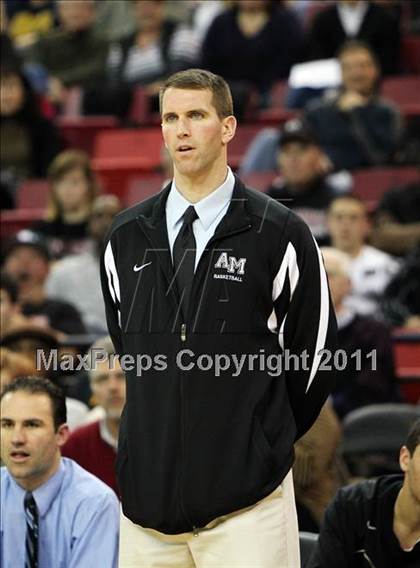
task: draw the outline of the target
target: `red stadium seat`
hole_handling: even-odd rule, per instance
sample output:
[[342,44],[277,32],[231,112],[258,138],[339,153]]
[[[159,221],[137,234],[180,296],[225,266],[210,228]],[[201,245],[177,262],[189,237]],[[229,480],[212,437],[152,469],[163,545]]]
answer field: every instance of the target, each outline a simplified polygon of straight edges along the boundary
[[160,191],[165,180],[162,174],[154,174],[142,179],[132,179],[129,183],[127,192],[125,198],[125,205],[128,207],[133,205],[159,192]]
[[119,129],[112,131],[99,133],[96,140],[94,148],[94,158],[98,159],[107,158],[122,158],[139,159],[140,162],[150,165],[151,168],[158,166],[161,160],[162,134],[160,128],[139,128],[135,129]]
[[42,179],[31,179],[23,182],[18,189],[16,207],[19,209],[41,209],[46,208],[49,189],[49,185],[47,181]]
[[402,63],[403,69],[407,72],[412,73],[416,73],[420,74],[420,36],[409,35],[402,38],[401,50],[402,54]]
[[140,124],[145,124],[149,123],[151,119],[150,106],[150,97],[146,93],[144,87],[138,86],[133,89],[133,96],[131,105],[129,113],[129,119],[134,122]]
[[420,77],[415,75],[410,75],[408,76],[392,77],[384,79],[381,90],[381,95],[390,100],[403,109],[407,105],[418,105],[419,101],[420,85]]
[[261,126],[256,124],[239,124],[236,133],[233,139],[229,142],[228,149],[228,163],[233,169],[237,169],[249,145],[256,135],[261,130]]
[[109,131],[117,128],[118,124],[117,118],[113,116],[87,116],[83,117],[58,117],[57,122],[60,132],[67,147],[78,148],[83,150],[91,155],[92,153],[97,135],[105,131]]
[[398,329],[393,332],[393,345],[396,373],[401,388],[408,402],[417,403],[420,401],[420,329],[416,330]]
[[128,184],[131,179],[148,176],[160,165],[161,161],[162,136],[160,128],[144,128],[132,130],[122,129],[100,133],[96,139],[92,164],[93,168],[103,183],[105,190],[116,194],[124,200]]
[[390,168],[379,168],[364,170],[353,171],[353,180],[354,186],[353,193],[368,203],[369,206],[374,208],[385,192],[392,187],[416,181],[420,181],[420,171],[414,167],[406,167]]
[[290,110],[285,108],[275,107],[257,111],[256,120],[260,127],[270,126],[281,127],[284,123],[293,118],[297,116],[298,113],[294,110]]

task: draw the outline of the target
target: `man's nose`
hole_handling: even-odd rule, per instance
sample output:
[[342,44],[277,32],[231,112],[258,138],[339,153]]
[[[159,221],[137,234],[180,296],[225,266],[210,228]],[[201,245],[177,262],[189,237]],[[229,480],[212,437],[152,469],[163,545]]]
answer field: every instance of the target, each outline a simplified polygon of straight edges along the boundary
[[26,440],[25,435],[23,429],[18,426],[15,426],[12,431],[12,434],[11,441],[14,446],[18,446],[24,444]]
[[185,119],[181,117],[177,122],[177,136],[180,137],[188,136],[190,132],[189,133],[189,128],[188,121]]

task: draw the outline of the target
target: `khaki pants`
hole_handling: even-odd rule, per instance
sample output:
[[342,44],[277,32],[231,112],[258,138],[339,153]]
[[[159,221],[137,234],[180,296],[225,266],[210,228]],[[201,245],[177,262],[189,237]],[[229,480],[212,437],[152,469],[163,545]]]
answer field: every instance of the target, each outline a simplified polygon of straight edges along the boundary
[[274,492],[252,506],[214,520],[195,535],[191,532],[174,535],[167,535],[151,529],[146,529],[132,522],[121,513],[119,568],[300,568],[298,524],[294,496],[292,472],[290,471],[281,484]]

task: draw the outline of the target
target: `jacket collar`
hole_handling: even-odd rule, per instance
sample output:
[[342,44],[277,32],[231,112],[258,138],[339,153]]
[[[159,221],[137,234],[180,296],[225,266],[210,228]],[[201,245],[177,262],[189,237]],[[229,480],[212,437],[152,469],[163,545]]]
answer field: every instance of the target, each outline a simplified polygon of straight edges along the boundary
[[[215,237],[222,236],[227,233],[241,229],[251,224],[250,217],[248,211],[248,197],[244,185],[239,178],[235,174],[235,184],[230,205],[226,214],[216,230]],[[166,222],[165,211],[166,202],[173,183],[169,183],[158,195],[150,215],[139,215],[138,219],[143,227],[150,232],[150,236],[159,241],[162,246],[169,247],[166,228],[163,232],[162,229]]]
[[[168,286],[168,290],[174,297],[177,302],[177,297],[175,286],[173,286],[174,276],[170,247],[168,237],[166,221],[166,203],[171,187],[171,182],[158,194],[150,215],[144,214],[139,214],[137,218],[138,223],[157,255],[163,271],[166,277]],[[248,229],[251,225],[251,219],[248,213],[248,196],[245,187],[241,181],[235,175],[235,184],[230,204],[225,216],[224,216],[216,230],[214,235],[208,244],[226,235]]]

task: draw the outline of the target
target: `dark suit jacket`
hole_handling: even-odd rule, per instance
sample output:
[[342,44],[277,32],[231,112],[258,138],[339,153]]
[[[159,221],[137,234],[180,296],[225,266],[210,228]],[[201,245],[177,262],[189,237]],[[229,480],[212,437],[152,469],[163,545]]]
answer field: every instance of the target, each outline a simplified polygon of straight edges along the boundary
[[[399,24],[396,18],[380,6],[370,3],[361,27],[357,35],[353,39],[363,40],[371,46],[381,65],[382,73],[386,75],[398,73],[400,65],[400,39]],[[334,57],[339,47],[348,39],[342,26],[338,13],[337,7],[333,6],[320,12],[315,16],[309,35],[307,55],[309,59],[320,59]]]

